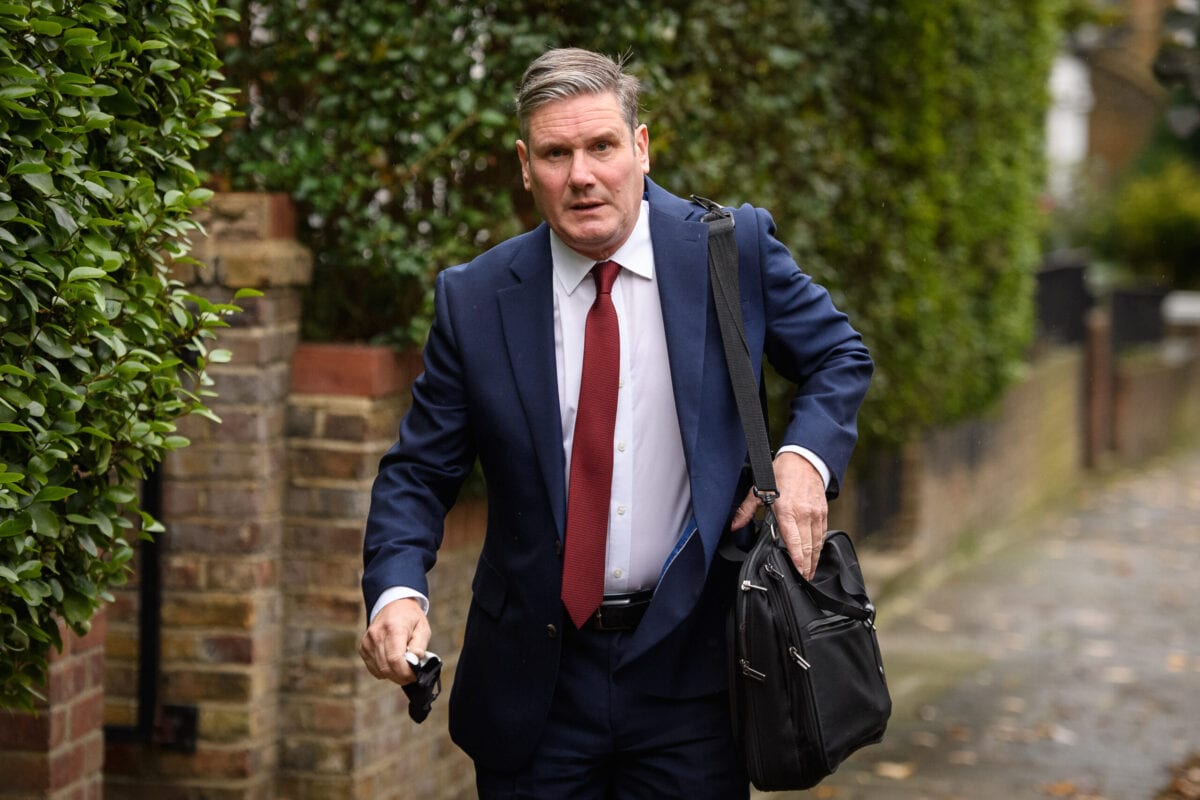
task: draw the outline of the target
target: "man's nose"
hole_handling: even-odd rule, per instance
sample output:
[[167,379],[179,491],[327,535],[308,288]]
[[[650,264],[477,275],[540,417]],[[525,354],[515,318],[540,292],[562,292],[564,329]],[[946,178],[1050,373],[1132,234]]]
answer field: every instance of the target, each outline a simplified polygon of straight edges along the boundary
[[570,167],[569,181],[572,187],[579,188],[590,186],[594,182],[594,178],[589,161],[587,153],[582,151],[578,151],[573,154]]

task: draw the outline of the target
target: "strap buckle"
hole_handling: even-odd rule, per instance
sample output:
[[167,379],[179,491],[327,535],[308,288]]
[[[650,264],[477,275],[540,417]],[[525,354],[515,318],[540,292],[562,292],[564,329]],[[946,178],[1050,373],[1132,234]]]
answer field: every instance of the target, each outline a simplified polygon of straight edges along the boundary
[[779,495],[777,491],[773,490],[761,490],[756,486],[752,487],[752,491],[757,498],[762,501],[764,505],[769,507],[778,499]]
[[707,212],[701,219],[702,222],[709,223],[721,219],[728,219],[731,227],[734,225],[732,214],[720,205],[709,199],[694,194],[690,195],[691,200],[705,208]]

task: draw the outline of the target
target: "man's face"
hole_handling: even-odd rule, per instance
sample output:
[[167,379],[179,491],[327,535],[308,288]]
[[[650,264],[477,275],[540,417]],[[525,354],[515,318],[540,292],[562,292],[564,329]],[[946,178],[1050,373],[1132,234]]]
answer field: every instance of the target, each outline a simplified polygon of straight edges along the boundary
[[530,191],[541,214],[563,242],[576,251],[598,261],[606,259],[624,243],[636,225],[643,193],[643,176],[649,171],[648,132],[645,124],[630,132],[614,93],[582,95],[555,101],[538,108],[529,118],[528,141],[516,142],[525,188]]

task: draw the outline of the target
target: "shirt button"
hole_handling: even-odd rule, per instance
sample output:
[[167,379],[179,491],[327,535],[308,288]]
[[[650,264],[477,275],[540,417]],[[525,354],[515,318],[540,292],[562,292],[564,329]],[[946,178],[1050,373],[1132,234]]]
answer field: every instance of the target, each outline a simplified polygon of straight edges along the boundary
[[627,446],[625,442],[619,442],[617,445],[617,450],[620,452],[625,452]]
[[620,378],[619,381],[619,388],[624,388],[625,382],[624,378]]
[[617,508],[618,515],[625,515],[627,510],[625,505],[619,505]]
[[613,570],[613,577],[618,579],[623,576],[623,571],[619,568]]

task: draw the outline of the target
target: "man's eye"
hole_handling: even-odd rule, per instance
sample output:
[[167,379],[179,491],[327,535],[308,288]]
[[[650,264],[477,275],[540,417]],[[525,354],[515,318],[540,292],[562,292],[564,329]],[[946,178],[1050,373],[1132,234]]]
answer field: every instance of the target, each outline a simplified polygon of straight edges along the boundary
[[600,142],[595,145],[594,149],[599,152],[603,152],[607,151],[611,149],[611,144],[607,142]]

